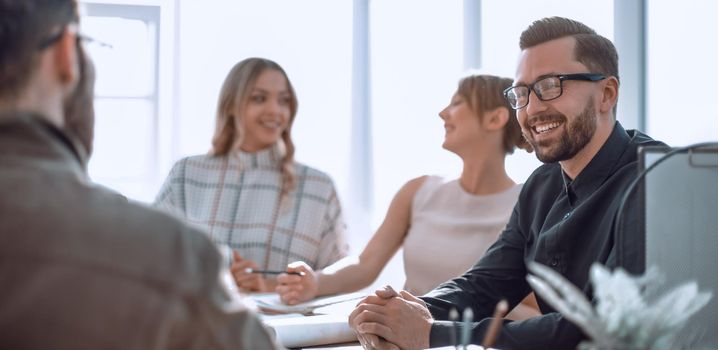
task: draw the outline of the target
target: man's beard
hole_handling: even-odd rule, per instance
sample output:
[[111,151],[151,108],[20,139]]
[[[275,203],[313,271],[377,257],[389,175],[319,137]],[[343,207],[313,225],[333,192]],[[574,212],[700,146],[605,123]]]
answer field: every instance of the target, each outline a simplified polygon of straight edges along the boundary
[[548,120],[563,121],[563,125],[559,126],[564,129],[558,141],[550,140],[536,141],[533,137],[532,130],[529,130],[529,134],[523,133],[536,152],[537,158],[544,163],[553,163],[571,159],[588,144],[595,133],[597,127],[596,123],[597,119],[593,101],[590,101],[583,110],[575,119],[571,121],[563,114],[556,114],[539,118],[542,120]]
[[93,150],[94,126],[94,89],[95,73],[93,64],[85,54],[81,46],[78,45],[77,54],[79,65],[79,74],[80,74],[76,88],[67,98],[64,105],[64,112],[65,120],[64,129],[69,136],[84,149],[79,151],[85,166]]

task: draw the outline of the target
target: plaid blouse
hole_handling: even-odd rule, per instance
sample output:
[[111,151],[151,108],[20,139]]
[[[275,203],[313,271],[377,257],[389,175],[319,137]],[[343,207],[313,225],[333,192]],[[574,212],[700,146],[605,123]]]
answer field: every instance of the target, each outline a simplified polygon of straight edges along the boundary
[[326,174],[302,164],[295,163],[296,187],[280,200],[282,182],[281,171],[281,155],[275,147],[255,153],[240,152],[229,156],[213,156],[203,155],[184,158],[175,164],[155,200],[154,206],[170,212],[205,230],[216,244],[238,250],[243,258],[253,260],[261,269],[284,270],[288,263],[299,260],[304,261],[315,269],[321,269],[347,255],[348,249],[340,204],[331,178]]

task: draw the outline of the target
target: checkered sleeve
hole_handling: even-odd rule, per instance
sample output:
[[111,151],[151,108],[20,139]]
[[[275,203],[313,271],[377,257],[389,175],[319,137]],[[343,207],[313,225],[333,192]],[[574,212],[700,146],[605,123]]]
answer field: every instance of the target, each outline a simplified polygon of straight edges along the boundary
[[340,203],[335,189],[332,184],[332,189],[323,219],[322,230],[318,257],[315,269],[320,269],[330,265],[340,259],[348,255],[349,249],[346,234],[346,226],[343,217]]
[[159,209],[174,215],[180,218],[185,218],[186,212],[184,190],[186,159],[182,159],[176,163],[171,170],[167,178],[163,184],[154,201],[153,206]]

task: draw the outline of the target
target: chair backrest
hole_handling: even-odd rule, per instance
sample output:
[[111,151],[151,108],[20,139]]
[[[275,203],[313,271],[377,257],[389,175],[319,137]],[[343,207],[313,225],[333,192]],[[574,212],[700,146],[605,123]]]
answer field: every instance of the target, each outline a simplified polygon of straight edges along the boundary
[[[682,283],[692,280],[697,281],[700,290],[712,290],[713,299],[697,314],[692,317],[685,330],[689,334],[699,332],[703,339],[698,343],[699,347],[715,346],[718,342],[718,273],[718,192],[718,148],[702,148],[695,151],[674,154],[647,173],[640,190],[645,224],[645,251],[646,267],[656,266],[665,277],[665,283],[656,291],[661,294]],[[639,151],[639,171],[642,171],[671,150],[670,148],[646,147]]]

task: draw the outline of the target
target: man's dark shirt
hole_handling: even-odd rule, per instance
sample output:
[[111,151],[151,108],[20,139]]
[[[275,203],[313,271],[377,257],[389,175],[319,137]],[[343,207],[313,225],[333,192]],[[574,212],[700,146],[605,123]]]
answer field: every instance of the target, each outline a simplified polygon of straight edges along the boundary
[[[472,324],[472,343],[480,343],[491,319],[496,303],[504,297],[513,307],[532,291],[526,280],[526,263],[534,260],[557,271],[589,295],[588,273],[592,263],[599,262],[610,267],[621,266],[634,273],[643,271],[642,249],[643,239],[638,236],[637,213],[632,206],[624,214],[624,231],[627,237],[623,240],[621,256],[625,259],[619,264],[616,260],[616,245],[613,226],[622,195],[637,173],[637,147],[663,144],[635,130],[626,131],[617,121],[613,130],[606,142],[582,172],[572,181],[563,172],[558,163],[545,164],[535,170],[524,185],[509,222],[497,241],[474,267],[462,276],[442,284],[422,298],[435,318],[430,337],[431,346],[450,345],[453,329],[452,322],[447,321],[449,311],[453,306],[460,310],[470,306],[479,321]],[[497,349],[574,349],[585,336],[578,328],[538,297],[538,302],[543,315],[523,321],[505,322],[496,344]]]

